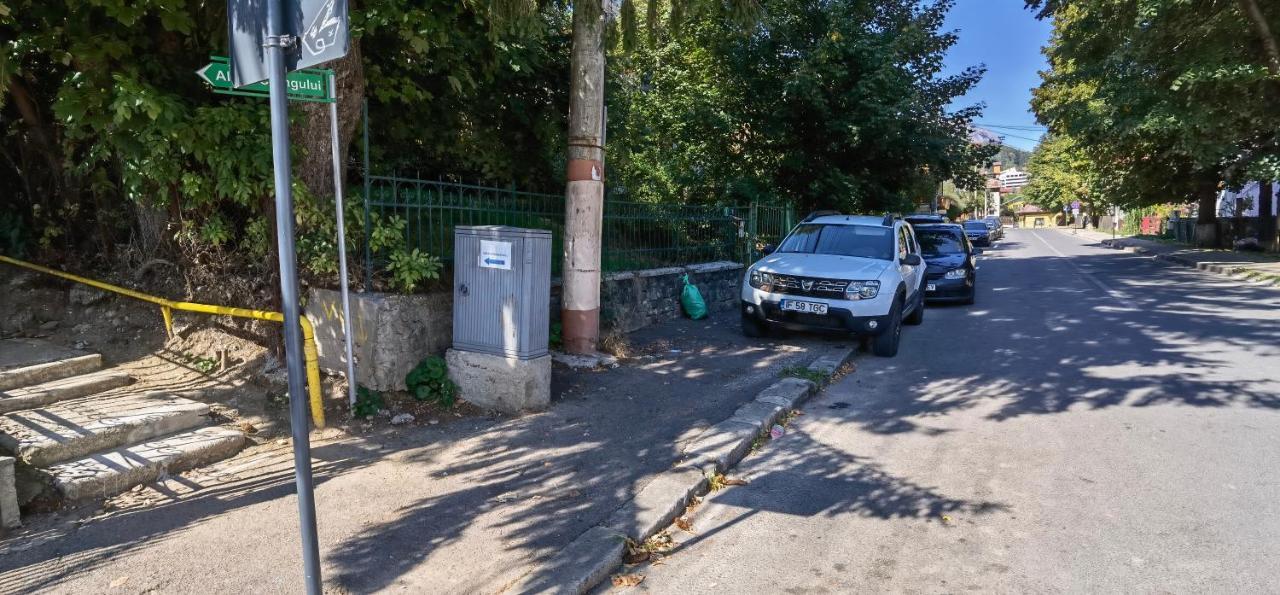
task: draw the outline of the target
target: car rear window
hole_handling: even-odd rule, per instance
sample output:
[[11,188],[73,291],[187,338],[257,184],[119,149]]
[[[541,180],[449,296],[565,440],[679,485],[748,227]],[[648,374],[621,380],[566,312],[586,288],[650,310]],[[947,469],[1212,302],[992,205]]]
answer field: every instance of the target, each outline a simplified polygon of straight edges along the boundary
[[963,236],[959,231],[943,230],[929,230],[917,230],[916,236],[925,255],[931,256],[965,253]]
[[841,225],[807,224],[798,227],[778,248],[778,252],[789,253],[807,253],[837,255],[892,260],[894,253],[893,228],[863,225]]

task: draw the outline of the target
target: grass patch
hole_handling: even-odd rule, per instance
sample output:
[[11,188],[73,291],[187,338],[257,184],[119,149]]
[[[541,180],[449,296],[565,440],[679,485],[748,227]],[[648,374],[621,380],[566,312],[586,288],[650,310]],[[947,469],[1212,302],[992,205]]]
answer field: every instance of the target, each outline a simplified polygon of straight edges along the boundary
[[806,367],[805,366],[789,366],[785,368],[780,372],[780,376],[785,377],[793,377],[811,381],[821,386],[828,380],[829,376],[825,373],[820,371],[812,370]]

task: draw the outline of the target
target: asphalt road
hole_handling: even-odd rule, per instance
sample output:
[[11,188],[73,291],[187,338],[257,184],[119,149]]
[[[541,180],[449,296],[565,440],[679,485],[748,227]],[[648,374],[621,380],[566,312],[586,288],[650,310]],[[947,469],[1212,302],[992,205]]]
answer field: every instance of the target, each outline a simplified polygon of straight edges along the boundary
[[694,513],[692,533],[674,531],[681,548],[659,565],[634,568],[646,579],[637,589],[660,593],[1037,592],[1280,592],[1280,292],[1099,247],[1095,242],[1053,230],[1011,230],[980,264],[977,305],[929,308],[924,325],[905,329],[902,350],[894,360],[860,356],[857,369],[811,403],[785,436],[744,461],[736,473],[751,483],[716,492]]

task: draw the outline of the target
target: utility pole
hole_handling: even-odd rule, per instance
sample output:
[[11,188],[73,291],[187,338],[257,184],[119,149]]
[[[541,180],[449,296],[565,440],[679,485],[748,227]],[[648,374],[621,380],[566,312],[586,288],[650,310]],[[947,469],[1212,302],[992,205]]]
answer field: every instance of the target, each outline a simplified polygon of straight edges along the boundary
[[571,88],[568,139],[568,156],[565,216],[562,306],[563,347],[569,353],[588,354],[596,352],[599,336],[601,237],[604,191],[604,127],[605,33],[608,17],[607,0],[589,0],[573,5],[573,38],[571,58]]

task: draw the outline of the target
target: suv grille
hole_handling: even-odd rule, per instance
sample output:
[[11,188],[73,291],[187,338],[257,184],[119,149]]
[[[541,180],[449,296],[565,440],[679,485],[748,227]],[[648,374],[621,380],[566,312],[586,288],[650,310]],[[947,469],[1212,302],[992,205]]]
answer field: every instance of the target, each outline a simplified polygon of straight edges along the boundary
[[773,288],[774,293],[835,299],[841,299],[850,281],[773,274],[774,283]]

